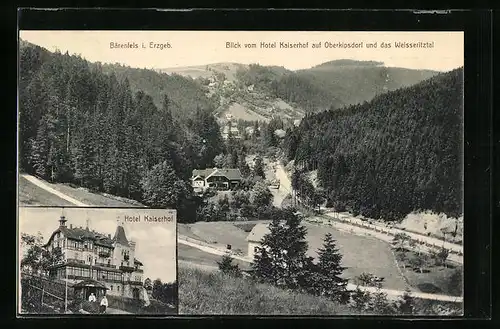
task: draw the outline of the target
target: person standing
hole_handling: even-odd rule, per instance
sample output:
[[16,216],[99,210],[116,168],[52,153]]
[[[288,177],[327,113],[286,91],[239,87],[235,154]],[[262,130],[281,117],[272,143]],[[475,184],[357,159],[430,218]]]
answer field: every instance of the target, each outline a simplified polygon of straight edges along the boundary
[[100,313],[104,314],[105,313],[108,306],[108,301],[106,297],[106,296],[105,294],[101,300],[100,305]]
[[94,293],[91,293],[88,300],[90,302],[96,302],[96,295],[95,297]]

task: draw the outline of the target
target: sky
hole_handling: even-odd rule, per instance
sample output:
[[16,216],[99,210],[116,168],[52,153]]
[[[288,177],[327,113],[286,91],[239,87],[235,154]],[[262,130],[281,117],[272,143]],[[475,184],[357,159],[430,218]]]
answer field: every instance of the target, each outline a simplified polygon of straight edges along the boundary
[[[142,219],[145,215],[156,216],[171,215],[169,210],[144,209],[136,208],[121,209],[103,208],[74,208],[46,207],[19,207],[19,232],[37,235],[39,231],[43,236],[44,242],[48,242],[51,235],[58,227],[60,217],[63,211],[67,221],[66,226],[85,227],[88,218],[90,229],[105,234],[110,234],[113,238],[118,222],[124,221],[124,215],[135,216],[140,215]],[[174,220],[166,223],[136,222],[127,222],[123,225],[128,239],[136,242],[136,258],[144,264],[144,279],[148,277],[152,280],[159,278],[164,282],[172,282],[176,280],[176,222],[174,216]]]
[[[43,47],[51,51],[58,50],[80,55],[91,62],[120,63],[131,67],[160,69],[231,62],[233,63],[283,66],[289,70],[305,69],[329,61],[338,59],[371,60],[384,62],[386,66],[448,71],[464,65],[464,42],[463,32],[341,32],[327,31],[323,32],[279,31],[20,31],[20,38]],[[433,48],[395,49],[395,42],[433,42]],[[363,43],[363,47],[354,49],[325,48],[327,42]],[[279,49],[279,42],[308,42],[309,47],[305,49]],[[114,48],[109,44],[114,43],[136,43],[139,48]],[[277,42],[278,48],[260,48],[260,42]],[[170,48],[149,48],[151,44],[170,44]],[[242,48],[226,48],[228,42],[239,43]],[[243,46],[247,43],[257,43],[257,49],[247,49]],[[366,43],[377,43],[377,48],[367,48]],[[392,48],[382,48],[382,42],[391,44]],[[312,43],[321,43],[321,48],[312,48]]]

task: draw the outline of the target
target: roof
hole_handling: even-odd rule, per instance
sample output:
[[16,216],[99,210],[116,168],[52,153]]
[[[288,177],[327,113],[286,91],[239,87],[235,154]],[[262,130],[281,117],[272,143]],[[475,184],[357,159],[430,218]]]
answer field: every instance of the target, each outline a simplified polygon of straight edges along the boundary
[[277,137],[282,138],[284,138],[286,134],[286,131],[282,129],[277,129],[274,133]]
[[82,281],[81,281],[73,286],[73,288],[91,287],[95,287],[108,290],[110,288],[108,288],[102,283],[92,279],[86,279]]
[[128,246],[129,244],[129,242],[126,237],[125,231],[123,227],[123,226],[118,225],[120,226],[117,226],[113,240],[113,242],[116,242],[122,245]]
[[211,174],[216,168],[210,168],[208,169],[194,169],[192,172],[192,177],[194,177],[199,176],[204,178]]
[[270,232],[268,225],[270,224],[266,223],[259,223],[254,226],[249,234],[246,239],[247,241],[252,242],[261,242],[264,236]]
[[144,264],[138,260],[139,259],[134,258],[134,264],[137,264],[142,266]]
[[236,168],[237,169],[223,168],[213,168],[209,169],[199,170],[197,169],[193,170],[192,177],[195,178],[199,176],[205,179],[211,176],[224,176],[230,180],[240,180],[242,179],[242,175],[240,170]]
[[75,228],[69,228],[66,226],[61,226],[53,232],[48,242],[49,244],[55,234],[59,232],[63,233],[67,238],[74,240],[82,241],[87,240],[92,240],[95,244],[103,246],[113,248],[113,242],[107,235],[96,232],[92,230],[77,227]]

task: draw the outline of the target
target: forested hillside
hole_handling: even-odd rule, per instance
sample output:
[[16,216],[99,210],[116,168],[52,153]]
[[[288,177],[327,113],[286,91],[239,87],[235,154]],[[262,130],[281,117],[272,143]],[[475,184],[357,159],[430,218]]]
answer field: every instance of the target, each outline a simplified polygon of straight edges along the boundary
[[415,210],[431,210],[457,216],[462,214],[462,183],[461,164],[463,124],[463,68],[440,74],[411,87],[403,88],[376,97],[372,101],[338,110],[332,110],[306,117],[298,127],[288,132],[285,142],[285,150],[289,159],[305,170],[317,169],[321,186],[325,189],[329,203],[339,210],[348,209],[372,218],[399,219]]
[[326,110],[339,108],[349,105],[353,105],[367,101],[382,93],[418,83],[437,74],[437,72],[426,70],[416,70],[401,68],[395,68],[382,66],[383,63],[370,61],[338,60],[324,63],[309,69],[294,71],[287,70],[281,67],[268,67],[257,65],[250,65],[247,69],[239,71],[237,75],[240,81],[247,85],[255,85],[258,90],[269,93],[274,96],[296,105],[309,113],[315,113]]
[[109,74],[114,72],[119,80],[128,79],[130,83],[130,87],[133,92],[139,91],[143,91],[152,97],[154,102],[157,107],[161,107],[163,95],[168,94],[171,104],[171,110],[174,117],[184,117],[194,111],[197,107],[204,108],[214,108],[215,104],[206,97],[205,93],[197,82],[191,79],[175,74],[166,74],[147,69],[141,69],[133,68],[118,64],[111,65],[103,63],[102,68],[103,72]]
[[[70,182],[96,190],[140,200],[148,204],[148,189],[157,188],[150,183],[156,180],[171,186],[169,197],[162,201],[165,207],[189,207],[185,201],[191,196],[188,180],[192,168],[212,165],[213,159],[221,150],[219,127],[208,104],[196,103],[195,96],[191,102],[182,100],[191,97],[181,92],[184,87],[187,94],[190,81],[180,77],[174,77],[179,83],[163,84],[161,106],[157,106],[152,96],[142,91],[135,91],[128,79],[119,77],[113,72],[108,73],[100,64],[92,64],[77,56],[50,52],[40,47],[24,43],[20,49],[19,124],[20,169],[54,182]],[[175,104],[187,113],[181,117],[172,113]],[[183,206],[178,204],[183,198]]]

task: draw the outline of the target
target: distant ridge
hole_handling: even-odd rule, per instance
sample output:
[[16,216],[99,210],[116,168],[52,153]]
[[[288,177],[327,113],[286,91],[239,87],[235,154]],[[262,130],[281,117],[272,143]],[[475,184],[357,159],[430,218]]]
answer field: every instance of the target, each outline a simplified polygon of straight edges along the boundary
[[340,60],[336,60],[330,61],[313,66],[312,69],[316,68],[331,67],[336,67],[334,66],[343,67],[347,66],[362,67],[368,67],[383,66],[385,62],[373,61],[362,61],[347,59],[338,59]]

